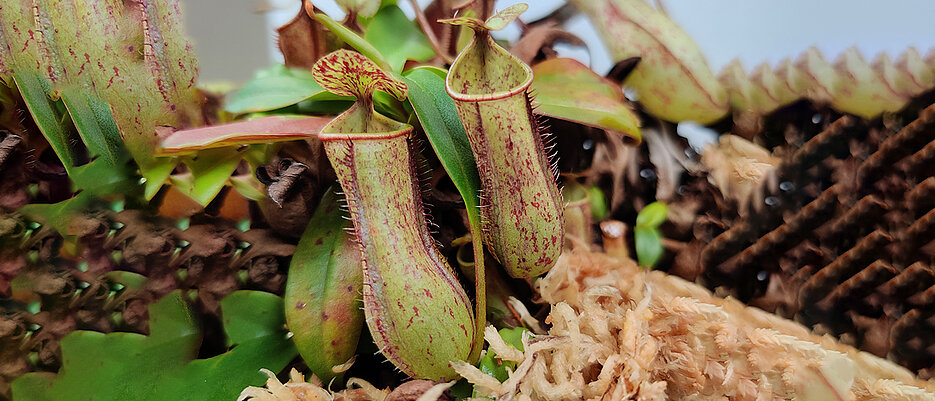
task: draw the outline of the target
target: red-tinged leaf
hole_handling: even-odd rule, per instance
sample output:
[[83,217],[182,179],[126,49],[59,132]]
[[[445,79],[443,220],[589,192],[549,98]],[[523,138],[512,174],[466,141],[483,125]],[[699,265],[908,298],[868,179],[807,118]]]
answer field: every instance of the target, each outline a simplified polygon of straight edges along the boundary
[[627,106],[622,90],[610,81],[596,74],[586,66],[573,59],[567,58],[557,58],[542,62],[533,67],[534,79],[531,86],[535,96],[534,101],[537,106],[536,113],[621,133],[638,143],[641,139],[639,127],[640,123],[635,113]]
[[288,23],[277,29],[279,48],[284,57],[285,65],[291,67],[298,67],[311,69],[317,59],[327,53],[326,38],[326,32],[322,24],[310,16],[315,15],[315,9],[309,0],[303,0],[303,6],[299,10],[297,15]]
[[305,139],[317,136],[320,131],[331,119],[330,117],[303,117],[299,118],[288,116],[271,116],[253,120],[177,131],[166,138],[162,143],[158,152],[158,156],[170,156],[196,152],[200,150],[220,147],[258,143],[278,142]]

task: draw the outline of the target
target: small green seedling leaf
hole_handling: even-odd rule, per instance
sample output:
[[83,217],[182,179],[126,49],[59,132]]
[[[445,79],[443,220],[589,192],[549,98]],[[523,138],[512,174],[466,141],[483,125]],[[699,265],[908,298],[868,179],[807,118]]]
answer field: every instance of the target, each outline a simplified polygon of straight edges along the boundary
[[148,168],[145,169],[141,168],[140,171],[144,181],[144,195],[145,199],[150,200],[157,194],[159,190],[167,180],[178,163],[177,159],[171,158],[155,158]]
[[386,6],[379,11],[367,27],[364,38],[384,56],[394,72],[401,72],[406,60],[427,61],[436,54],[425,34],[410,20],[406,16],[398,6]]
[[657,201],[648,205],[641,210],[637,216],[636,223],[634,230],[636,252],[639,265],[646,268],[650,268],[654,266],[662,256],[664,249],[662,242],[662,235],[658,228],[661,224],[665,222],[667,215],[667,207],[665,203]]
[[316,82],[309,71],[278,65],[265,70],[259,71],[254,78],[237,91],[225,106],[225,110],[231,113],[237,114],[261,112],[283,108],[307,100],[319,102],[338,100],[351,100],[348,98],[335,95],[326,91]]
[[233,189],[246,198],[255,201],[262,201],[268,197],[266,193],[262,189],[263,185],[258,181],[254,175],[244,174],[246,175],[234,176],[230,177],[229,183]]
[[587,188],[588,194],[588,198],[591,204],[592,218],[596,221],[602,221],[608,216],[610,211],[607,202],[606,196],[599,186],[590,186]]
[[651,203],[642,209],[638,214],[636,221],[636,227],[655,228],[665,222],[667,215],[667,204],[657,201]]
[[531,87],[534,94],[534,102],[537,106],[536,112],[547,116],[579,123],[611,131],[625,135],[633,142],[639,143],[641,139],[638,116],[627,106],[622,90],[618,86],[593,72],[590,68],[573,59],[567,58],[555,58],[538,63],[533,67],[534,77]]
[[[511,361],[503,361],[498,358],[495,352],[489,350],[478,363],[478,367],[482,372],[495,378],[502,383],[510,377],[507,369],[514,372],[518,363]],[[506,344],[510,345],[522,352],[524,349],[522,338],[530,332],[524,328],[518,327],[516,328],[504,328],[499,330],[500,335]]]
[[664,250],[661,240],[662,236],[657,228],[649,227],[640,227],[638,226],[634,228],[635,244],[638,262],[641,267],[647,268],[651,268],[658,262],[662,255]]
[[339,206],[339,197],[329,189],[319,204],[298,244],[289,269],[285,293],[285,311],[286,321],[300,354],[309,367],[318,377],[326,382],[338,375],[331,368],[344,363],[354,355],[364,322],[363,304],[360,300],[363,282],[362,261],[358,244],[346,229],[352,226]]
[[530,333],[528,329],[520,327],[513,328],[504,328],[499,330],[499,334],[506,344],[510,345],[522,352],[524,352],[523,337]]

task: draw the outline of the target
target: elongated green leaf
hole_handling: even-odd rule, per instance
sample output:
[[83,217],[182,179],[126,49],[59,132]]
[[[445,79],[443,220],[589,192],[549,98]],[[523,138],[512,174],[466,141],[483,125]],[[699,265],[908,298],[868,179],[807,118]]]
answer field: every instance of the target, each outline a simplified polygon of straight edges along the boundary
[[547,116],[580,123],[624,134],[638,143],[641,139],[638,117],[626,104],[622,90],[616,85],[595,73],[588,67],[573,59],[565,58],[555,58],[539,63],[533,67],[534,79],[531,87],[535,95],[534,102],[537,106],[536,112]]
[[220,125],[203,127],[177,131],[166,138],[161,144],[157,154],[163,156],[186,154],[207,149],[257,143],[263,143],[307,139],[317,136],[320,131],[331,119],[326,117],[284,116],[265,117],[257,119]]
[[237,344],[231,351],[208,359],[188,361],[197,355],[201,335],[195,318],[179,291],[174,291],[149,307],[151,332],[149,336],[132,333],[114,333],[108,334],[86,331],[75,331],[62,340],[63,367],[58,374],[30,373],[19,378],[12,384],[14,399],[27,401],[42,400],[70,401],[75,400],[234,400],[243,388],[262,384],[267,378],[257,371],[262,367],[278,372],[297,354],[283,329],[282,300],[272,294],[243,291],[234,292],[220,303],[228,341]]
[[445,71],[434,67],[419,67],[405,72],[403,79],[408,87],[409,101],[441,163],[457,188],[464,201],[470,225],[474,250],[476,307],[475,314],[475,344],[471,354],[472,361],[477,358],[483,345],[483,331],[486,324],[486,286],[481,225],[479,207],[480,180],[473,154],[454,102],[445,89]]
[[658,262],[662,255],[664,250],[661,240],[662,236],[659,230],[653,227],[641,227],[639,226],[634,228],[635,244],[638,262],[641,267],[652,268]]
[[469,213],[476,213],[479,202],[480,181],[475,161],[464,128],[458,115],[454,102],[445,90],[445,71],[434,67],[418,67],[407,71],[404,75],[404,79],[409,89],[409,100],[425,131],[430,143],[464,200]]
[[320,101],[343,100],[354,100],[351,98],[334,95],[326,91],[318,85],[312,77],[310,72],[300,69],[289,68],[282,65],[278,65],[268,69],[257,72],[255,78],[244,85],[228,102],[225,107],[226,111],[237,114],[268,111],[283,108],[305,100]]
[[144,195],[145,199],[150,200],[157,194],[159,190],[167,180],[178,163],[177,159],[171,158],[154,159],[154,162],[147,168],[141,168],[140,172],[144,180]]
[[62,115],[55,104],[48,95],[48,83],[36,74],[29,72],[16,72],[12,76],[33,119],[40,130],[62,162],[66,170],[70,174],[77,161],[76,153],[71,144],[75,139],[69,123]]
[[381,52],[366,40],[353,31],[324,14],[315,14],[315,18],[342,40],[359,52],[377,64],[382,69],[386,71],[394,71]]
[[[16,72],[13,77],[37,125],[63,163],[76,191],[85,191],[94,196],[105,196],[121,193],[130,193],[136,185],[133,170],[126,164],[127,154],[113,120],[108,107],[99,100],[80,90],[68,88],[62,91],[61,103],[52,101],[48,94],[47,81],[32,73]],[[77,153],[73,145],[79,141],[75,128],[77,127],[80,138],[87,146],[91,155],[99,157],[89,163],[77,167]]]
[[109,106],[103,101],[85,92],[71,88],[62,90],[61,98],[81,138],[86,145],[92,157],[98,157],[97,162],[103,162],[109,166],[115,166],[126,161],[128,156],[127,152],[117,126],[113,119]]
[[413,21],[409,20],[398,6],[385,6],[375,15],[366,30],[364,38],[385,57],[393,71],[400,72],[407,60],[424,61],[431,59],[435,53],[427,37]]
[[331,367],[344,363],[354,355],[364,321],[363,305],[360,298],[363,282],[363,265],[357,242],[344,230],[351,226],[340,209],[339,198],[333,191],[329,190],[319,204],[299,242],[289,268],[285,293],[285,314],[287,323],[299,352],[311,370],[320,378],[327,381],[336,376]]

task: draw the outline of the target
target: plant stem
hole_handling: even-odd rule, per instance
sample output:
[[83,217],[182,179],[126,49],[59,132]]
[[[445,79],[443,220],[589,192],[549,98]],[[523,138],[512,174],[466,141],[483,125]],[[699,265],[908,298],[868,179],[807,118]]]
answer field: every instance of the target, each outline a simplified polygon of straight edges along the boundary
[[469,357],[469,362],[473,364],[479,359],[484,343],[484,332],[486,325],[486,285],[483,236],[477,212],[469,213],[470,227],[474,257],[476,310],[475,317],[476,326],[475,341]]

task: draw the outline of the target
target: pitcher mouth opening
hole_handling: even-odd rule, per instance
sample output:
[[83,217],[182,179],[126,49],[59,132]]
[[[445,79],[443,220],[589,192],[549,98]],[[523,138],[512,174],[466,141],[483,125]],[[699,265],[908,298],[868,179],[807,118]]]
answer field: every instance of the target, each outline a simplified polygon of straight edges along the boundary
[[410,128],[387,132],[373,133],[320,133],[318,137],[320,141],[349,140],[380,140],[393,139],[402,136],[407,136],[414,130],[411,128]]
[[[470,43],[467,50],[461,53],[453,64],[446,79],[446,91],[454,100],[466,102],[479,102],[503,99],[525,92],[531,84],[533,79],[533,73],[531,68],[494,42],[492,38],[487,37],[485,42],[479,42],[478,38],[474,38]],[[464,64],[472,61],[481,65],[473,75],[480,75],[480,77],[462,77]],[[492,63],[501,63],[505,65],[505,71],[489,71],[486,67]],[[484,60],[484,55],[491,56],[488,60]]]
[[350,140],[384,140],[397,138],[403,136],[408,136],[414,129],[411,125],[403,123],[377,113],[372,113],[370,122],[376,132],[325,132],[328,130],[334,129],[342,124],[347,115],[343,114],[337,117],[323,129],[318,135],[319,141]]

